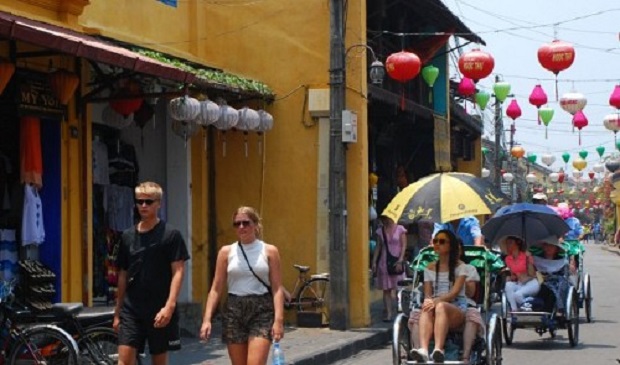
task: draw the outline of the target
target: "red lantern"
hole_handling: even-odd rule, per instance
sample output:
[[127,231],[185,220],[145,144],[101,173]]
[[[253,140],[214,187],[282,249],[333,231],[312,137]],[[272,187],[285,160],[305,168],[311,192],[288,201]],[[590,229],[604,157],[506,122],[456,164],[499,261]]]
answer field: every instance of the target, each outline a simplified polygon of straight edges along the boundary
[[554,73],[556,77],[555,89],[556,101],[558,96],[557,85],[557,77],[558,73],[570,67],[574,61],[575,55],[575,50],[571,44],[559,40],[555,40],[549,44],[543,44],[538,50],[538,59],[540,64],[546,69]]
[[[390,77],[402,83],[406,82],[416,77],[420,71],[421,66],[421,62],[419,58],[416,54],[409,52],[401,51],[390,55],[386,60],[385,68]],[[401,109],[404,109],[405,98],[403,89],[401,101]]]
[[458,93],[466,97],[468,97],[474,95],[476,91],[476,88],[474,82],[469,78],[466,77],[462,78],[459,84],[457,89]]
[[109,103],[111,108],[118,113],[122,115],[126,118],[133,113],[140,109],[143,102],[143,98],[139,98],[131,97],[139,94],[141,90],[140,85],[137,81],[129,80],[115,95],[116,99],[110,101]]
[[588,175],[591,181],[592,180],[593,180],[595,176],[595,173],[591,171],[591,172],[588,173]]
[[588,125],[588,120],[584,113],[581,111],[579,111],[574,115],[573,120],[573,126],[579,129],[579,145],[581,145],[581,129],[586,126]]
[[481,49],[473,49],[472,51],[462,54],[459,59],[458,64],[460,72],[466,77],[471,79],[475,82],[488,76],[494,70],[494,59],[490,54],[480,50]]
[[559,174],[558,172],[558,181],[559,183],[563,183],[566,175],[565,174],[564,172],[560,172]]
[[620,109],[620,85],[616,85],[614,89],[614,90],[610,96],[609,103],[612,106],[618,109]]

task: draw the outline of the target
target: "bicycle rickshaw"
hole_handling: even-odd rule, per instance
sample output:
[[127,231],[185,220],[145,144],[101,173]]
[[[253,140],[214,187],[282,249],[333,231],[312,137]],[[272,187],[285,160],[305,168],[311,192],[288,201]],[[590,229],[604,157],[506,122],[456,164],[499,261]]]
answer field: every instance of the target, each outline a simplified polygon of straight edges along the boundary
[[[500,365],[502,361],[502,344],[500,324],[497,314],[490,312],[491,274],[502,269],[503,264],[494,253],[481,246],[464,246],[465,261],[476,268],[480,276],[480,289],[476,299],[483,318],[486,324],[486,338],[479,337],[475,340],[468,363],[474,365]],[[402,312],[398,314],[393,323],[392,356],[394,365],[416,364],[410,356],[411,345],[410,341],[411,335],[408,323],[410,312],[421,307],[423,300],[423,269],[437,258],[432,247],[426,247],[417,255],[412,265],[413,277],[406,280],[407,287],[398,292],[399,308]],[[445,364],[464,364],[461,360],[462,342],[462,332],[450,331],[446,343],[446,359]]]
[[585,309],[585,316],[588,323],[592,322],[592,292],[590,275],[584,270],[584,259],[585,247],[579,240],[566,240],[564,242],[566,253],[569,257],[574,257],[577,267],[576,281],[575,283],[578,295],[578,307]]
[[[512,345],[515,329],[534,329],[540,336],[548,332],[554,338],[558,329],[567,329],[570,346],[575,347],[578,342],[579,328],[579,295],[576,287],[569,282],[568,259],[565,263],[548,273],[542,285],[539,294],[535,297],[531,308],[511,308],[504,293],[502,297],[500,315],[504,339],[507,345]],[[494,242],[498,242],[502,237],[511,236],[523,237],[530,250],[540,241],[550,236],[561,237],[569,230],[568,226],[554,210],[546,206],[521,203],[501,208],[482,228],[483,234]],[[545,285],[549,288],[550,281],[563,281],[559,291],[559,296],[562,300],[563,305],[558,304],[552,289],[543,289]],[[550,293],[545,300],[541,297],[544,290]]]

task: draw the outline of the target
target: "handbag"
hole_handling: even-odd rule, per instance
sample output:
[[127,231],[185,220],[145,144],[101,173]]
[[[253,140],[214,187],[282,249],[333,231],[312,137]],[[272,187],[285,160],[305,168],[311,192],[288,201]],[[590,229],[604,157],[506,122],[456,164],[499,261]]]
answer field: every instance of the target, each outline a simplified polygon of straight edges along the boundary
[[271,287],[264,282],[254,271],[251,265],[250,264],[244,249],[243,248],[242,244],[238,241],[238,245],[240,248],[246,262],[251,272],[262,285],[267,289],[269,294],[271,295],[272,293]]
[[386,234],[384,227],[382,227],[383,241],[385,248],[385,252],[387,271],[389,275],[399,275],[403,273],[404,269],[402,265],[398,265],[399,259],[398,257],[391,255],[388,247]]

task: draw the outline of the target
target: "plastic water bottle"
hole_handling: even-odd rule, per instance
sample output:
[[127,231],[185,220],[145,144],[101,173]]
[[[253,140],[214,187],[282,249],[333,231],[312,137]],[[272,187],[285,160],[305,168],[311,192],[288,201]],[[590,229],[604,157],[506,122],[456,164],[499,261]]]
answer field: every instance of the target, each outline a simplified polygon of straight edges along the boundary
[[274,342],[273,345],[272,361],[272,365],[284,365],[286,364],[284,354],[280,346],[280,342]]

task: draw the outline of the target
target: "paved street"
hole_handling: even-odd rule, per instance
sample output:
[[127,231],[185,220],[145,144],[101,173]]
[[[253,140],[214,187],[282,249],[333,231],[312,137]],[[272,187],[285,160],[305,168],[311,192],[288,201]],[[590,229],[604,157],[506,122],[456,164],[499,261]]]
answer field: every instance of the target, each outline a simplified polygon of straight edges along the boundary
[[[620,250],[607,251],[600,245],[589,244],[587,248],[585,268],[591,274],[594,301],[593,306],[594,322],[586,323],[584,317],[580,325],[580,344],[574,349],[569,346],[566,330],[559,330],[556,339],[550,339],[548,335],[540,337],[532,330],[516,330],[513,346],[503,348],[504,365],[541,364],[616,364],[616,359],[620,357],[620,336],[618,331],[620,320],[620,315],[618,303],[620,296],[620,286],[617,278],[620,276]],[[338,365],[368,365],[387,364],[391,363],[391,351],[389,345],[368,351],[363,351],[347,359],[334,363]]]

